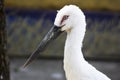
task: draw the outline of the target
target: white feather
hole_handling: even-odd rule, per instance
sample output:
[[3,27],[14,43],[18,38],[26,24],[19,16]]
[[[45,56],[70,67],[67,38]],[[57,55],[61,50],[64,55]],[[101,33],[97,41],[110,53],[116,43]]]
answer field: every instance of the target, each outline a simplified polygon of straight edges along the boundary
[[[106,75],[97,70],[84,59],[81,48],[82,48],[82,43],[86,29],[86,23],[84,14],[81,10],[81,9],[74,5],[68,5],[66,6],[59,10],[59,11],[55,19],[54,25],[55,24],[57,26],[63,26],[62,29],[62,31],[66,31],[67,33],[67,37],[65,45],[64,56],[64,68],[67,80],[110,80]],[[69,18],[66,20],[61,24],[60,25],[61,20],[64,15],[69,15]]]

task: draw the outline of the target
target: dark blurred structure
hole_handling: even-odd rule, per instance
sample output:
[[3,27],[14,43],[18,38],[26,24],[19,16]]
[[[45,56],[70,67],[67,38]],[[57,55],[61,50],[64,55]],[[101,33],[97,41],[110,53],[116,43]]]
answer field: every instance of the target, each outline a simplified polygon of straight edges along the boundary
[[0,80],[9,80],[10,79],[9,74],[9,67],[8,60],[6,54],[6,29],[5,20],[4,7],[4,0],[0,0]]

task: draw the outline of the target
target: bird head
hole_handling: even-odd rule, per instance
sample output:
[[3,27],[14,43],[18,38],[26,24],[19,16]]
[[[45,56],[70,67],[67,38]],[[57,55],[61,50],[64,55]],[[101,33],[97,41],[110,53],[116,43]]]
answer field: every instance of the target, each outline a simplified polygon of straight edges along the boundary
[[55,26],[60,27],[61,27],[61,31],[64,31],[69,32],[79,24],[77,23],[83,23],[80,25],[86,24],[85,21],[85,17],[83,13],[80,8],[75,5],[67,5],[65,6],[61,9],[56,12],[58,12],[55,19],[54,24]]
[[79,8],[80,7],[78,7],[74,5],[67,5],[65,6],[61,9],[59,10],[56,16],[54,23],[54,25],[45,36],[42,40],[38,46],[38,47],[32,54],[28,59],[24,65],[22,66],[25,67],[29,64],[37,57],[38,57],[39,53],[44,51],[44,50],[49,43],[58,37],[61,33],[65,31],[68,32],[69,32],[73,29],[74,29],[77,24],[77,23],[82,22],[82,26],[85,22],[85,17],[83,13]]

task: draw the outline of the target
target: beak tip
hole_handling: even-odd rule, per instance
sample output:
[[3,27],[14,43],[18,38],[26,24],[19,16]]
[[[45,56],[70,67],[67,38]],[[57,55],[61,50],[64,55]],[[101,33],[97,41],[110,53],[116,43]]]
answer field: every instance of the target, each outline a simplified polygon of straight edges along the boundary
[[30,63],[29,59],[28,61],[27,61],[23,64],[22,68],[26,68]]
[[26,68],[27,66],[26,62],[22,67],[22,68]]

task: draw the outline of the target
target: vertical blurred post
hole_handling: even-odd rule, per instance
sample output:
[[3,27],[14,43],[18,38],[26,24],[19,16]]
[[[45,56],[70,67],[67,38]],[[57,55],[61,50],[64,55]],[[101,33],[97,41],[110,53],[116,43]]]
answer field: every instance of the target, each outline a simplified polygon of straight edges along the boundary
[[6,55],[6,42],[7,44],[6,37],[6,32],[5,27],[6,27],[5,23],[5,19],[4,8],[4,0],[0,0],[0,80],[9,80],[10,76],[9,78],[9,68],[8,59]]

